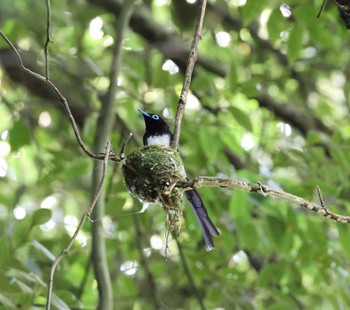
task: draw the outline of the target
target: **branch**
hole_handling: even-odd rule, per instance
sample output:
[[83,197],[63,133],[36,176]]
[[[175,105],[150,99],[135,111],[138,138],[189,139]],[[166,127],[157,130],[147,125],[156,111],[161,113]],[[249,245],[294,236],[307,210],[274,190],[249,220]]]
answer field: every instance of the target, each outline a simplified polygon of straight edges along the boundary
[[173,232],[173,236],[176,242],[178,249],[182,265],[187,278],[189,282],[191,288],[198,301],[201,310],[205,310],[206,309],[204,303],[203,297],[199,291],[195,283],[194,278],[183,251],[182,246],[178,239],[175,232],[174,234]]
[[276,102],[274,98],[265,93],[261,93],[253,99],[257,100],[260,106],[264,107],[272,112],[279,118],[289,123],[296,128],[305,136],[312,130],[315,130],[324,133],[328,135],[333,135],[333,130],[324,124],[316,117],[312,114],[306,112],[306,111],[299,108],[294,105],[291,102],[283,103]]
[[[103,155],[97,155],[91,152],[85,145],[80,135],[78,127],[72,114],[69,106],[67,100],[55,85],[54,83],[47,79],[43,76],[35,72],[24,66],[22,59],[18,51],[12,43],[2,31],[0,31],[0,35],[5,41],[9,46],[16,56],[17,61],[20,68],[25,72],[36,79],[40,80],[46,84],[55,92],[58,97],[69,120],[71,124],[78,143],[84,152],[89,156],[95,159],[101,160],[105,159]],[[109,157],[112,161],[119,162],[123,159],[117,154],[113,154]]]
[[227,178],[222,178],[202,176],[199,176],[189,181],[183,182],[178,182],[176,185],[184,190],[190,190],[194,188],[201,187],[214,187],[229,188],[238,189],[247,192],[255,192],[261,194],[266,197],[267,196],[278,198],[278,199],[290,202],[295,203],[301,206],[317,213],[329,219],[342,223],[350,223],[350,216],[345,216],[337,214],[329,210],[324,203],[324,202],[320,191],[318,187],[318,193],[320,201],[320,204],[313,202],[283,191],[269,187],[260,183],[254,184],[231,179]]
[[204,18],[205,14],[207,0],[201,0],[200,2],[199,13],[196,26],[195,34],[192,43],[189,56],[185,74],[185,78],[179,100],[178,105],[175,122],[174,134],[171,143],[171,147],[176,150],[178,147],[181,128],[182,120],[185,109],[189,88],[191,83],[194,66],[198,56],[198,47],[199,41],[201,37],[201,32]]
[[51,26],[51,5],[50,0],[46,0],[47,13],[47,17],[46,36],[46,41],[44,47],[45,66],[45,72],[46,80],[49,80],[49,50],[48,48],[51,41],[51,36],[50,32]]
[[109,156],[111,152],[111,144],[107,141],[106,152],[104,156],[102,175],[96,192],[94,196],[91,204],[89,208],[83,215],[77,228],[72,237],[69,241],[67,245],[62,251],[56,258],[53,263],[51,268],[47,293],[46,310],[50,309],[51,305],[53,286],[53,280],[55,271],[59,263],[63,257],[65,255],[69,252],[73,244],[79,233],[86,221],[93,211],[100,195],[101,195],[104,184],[106,179]]
[[140,262],[140,266],[144,272],[147,280],[147,286],[142,288],[143,292],[139,295],[144,295],[146,290],[146,295],[150,297],[153,303],[153,309],[162,309],[162,306],[158,296],[162,294],[158,290],[156,283],[156,280],[151,268],[150,269],[149,261],[145,254],[144,249],[142,245],[142,240],[144,235],[141,230],[141,227],[138,216],[137,214],[133,214],[134,224],[136,236],[135,240],[137,248],[139,255]]
[[[6,70],[7,77],[17,84],[12,86],[15,88],[22,86],[29,92],[41,99],[41,100],[35,102],[46,107],[50,105],[52,106],[65,116],[65,113],[60,102],[57,97],[56,93],[52,89],[46,82],[33,77],[23,72],[23,70],[18,65],[17,57],[10,47],[5,47],[0,49],[0,60],[2,69]],[[92,95],[87,93],[89,90],[79,82],[77,77],[69,77],[69,73],[66,69],[64,72],[60,72],[66,77],[63,79],[58,79],[55,83],[57,88],[59,88],[61,92],[66,94],[66,98],[69,103],[70,108],[78,127],[79,128],[83,128],[86,118],[91,114],[92,109],[86,105]],[[40,72],[40,65],[36,62],[37,56],[35,53],[29,51],[21,52],[21,56],[24,66],[35,72]],[[72,89],[80,89],[77,87],[83,87],[78,97],[72,91]],[[81,61],[78,65],[81,69],[83,65]],[[3,98],[6,97],[4,93]],[[79,80],[81,82],[81,76]]]
[[[172,59],[179,67],[181,72],[185,72],[189,50],[184,44],[183,39],[174,32],[169,31],[167,27],[155,21],[152,12],[144,1],[144,3],[136,6],[130,21],[130,28],[136,33],[142,36],[145,40],[149,42],[150,46],[156,48],[163,54],[166,59]],[[227,69],[223,64],[204,55],[201,55],[198,60],[198,64],[206,70],[220,76],[225,76],[227,73]],[[101,8],[106,11],[111,13],[118,18],[121,8],[120,1],[106,0],[88,0],[88,2]]]
[[333,1],[338,8],[338,9],[340,16],[344,23],[347,29],[350,29],[350,6],[349,1],[345,0],[333,0]]
[[[124,34],[129,23],[130,17],[133,11],[134,1],[125,0],[123,6],[120,16],[116,20],[115,28],[116,32],[113,49],[113,57],[110,66],[109,83],[109,88],[101,107],[97,124],[96,133],[94,139],[94,149],[97,153],[104,143],[110,137],[115,119],[115,100],[118,86],[117,81],[121,66],[122,43],[124,38]],[[91,218],[99,220],[93,222],[91,227],[92,233],[92,261],[99,295],[97,308],[100,309],[110,310],[114,309],[113,304],[113,290],[109,271],[105,238],[105,230],[101,221],[105,214],[105,191],[100,197],[98,201],[97,206]],[[92,192],[95,192],[95,188],[100,178],[100,172],[96,162],[94,162],[92,181]],[[123,145],[122,150],[125,149]]]
[[319,19],[327,4],[327,1],[329,0],[323,0],[323,2],[317,15],[318,20]]

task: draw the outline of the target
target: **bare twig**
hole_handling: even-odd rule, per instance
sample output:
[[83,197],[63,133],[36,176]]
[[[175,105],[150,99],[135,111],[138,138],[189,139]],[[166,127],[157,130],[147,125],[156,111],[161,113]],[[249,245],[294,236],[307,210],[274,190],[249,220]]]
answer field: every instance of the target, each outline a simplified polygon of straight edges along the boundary
[[277,198],[286,201],[290,202],[295,203],[303,207],[313,211],[329,219],[342,223],[350,223],[350,216],[346,216],[340,215],[329,210],[324,204],[322,196],[319,190],[319,194],[321,205],[286,192],[276,189],[267,186],[260,183],[260,182],[256,184],[244,182],[227,178],[220,178],[214,177],[200,176],[188,181],[184,182],[180,182],[176,185],[184,190],[188,190],[199,187],[217,187],[238,189],[243,191],[250,192],[255,192],[261,194],[265,197],[265,196],[269,196]]
[[121,149],[120,154],[124,154],[126,145],[127,145],[133,135],[132,133],[129,133],[129,135],[125,140],[122,145]]
[[197,60],[198,54],[198,47],[199,41],[201,37],[201,32],[206,8],[207,0],[201,0],[199,7],[199,13],[198,17],[194,36],[191,47],[186,69],[184,81],[178,104],[175,122],[174,134],[171,143],[171,147],[176,150],[178,147],[181,129],[182,120],[186,105],[189,88],[191,83],[194,66]]
[[[48,80],[43,76],[37,73],[32,71],[24,66],[22,59],[17,49],[2,31],[0,31],[0,35],[6,42],[15,54],[20,68],[25,72],[33,77],[37,78],[45,83],[50,86],[57,95],[72,126],[74,133],[79,144],[83,151],[89,156],[95,159],[101,160],[105,159],[103,155],[96,155],[89,150],[85,145],[80,135],[78,127],[75,121],[68,104],[67,100],[55,85],[55,84]],[[117,154],[110,158],[111,160],[116,162],[120,162],[123,158],[119,158],[118,154]]]
[[317,15],[317,18],[320,18],[321,15],[326,6],[328,0],[324,0]]
[[316,189],[317,187],[317,192],[319,197],[320,203],[322,207],[322,208],[327,209],[325,202],[324,202],[322,194],[319,186],[317,184]]
[[69,252],[73,244],[79,233],[86,221],[93,211],[97,201],[102,192],[106,177],[107,173],[108,162],[109,156],[111,149],[111,144],[107,141],[106,153],[104,157],[102,174],[100,182],[96,192],[89,208],[83,215],[77,228],[72,237],[69,241],[67,245],[62,251],[56,258],[53,263],[51,268],[47,293],[46,310],[50,309],[51,305],[53,286],[53,280],[55,271],[59,263],[63,257],[65,255]]
[[46,40],[44,48],[45,66],[45,72],[46,80],[49,80],[49,45],[52,41],[51,40],[51,5],[50,0],[46,0],[47,16],[46,35]]
[[[145,255],[144,249],[142,245],[143,234],[141,230],[141,226],[139,222],[138,214],[133,214],[134,223],[136,235],[135,241],[139,253],[140,265],[147,279],[147,286],[142,288],[142,290],[146,290],[147,294],[151,298],[153,305],[153,309],[162,309],[161,303],[159,299],[159,291],[157,287],[156,280],[151,268],[150,268],[148,259]],[[142,292],[143,294],[146,292]]]
[[179,241],[175,233],[174,232],[173,236],[176,241],[177,246],[178,248],[181,261],[183,268],[188,280],[192,290],[194,293],[197,299],[201,309],[204,310],[206,309],[204,304],[203,297],[200,293],[196,285],[191,271],[189,267],[180,242]]

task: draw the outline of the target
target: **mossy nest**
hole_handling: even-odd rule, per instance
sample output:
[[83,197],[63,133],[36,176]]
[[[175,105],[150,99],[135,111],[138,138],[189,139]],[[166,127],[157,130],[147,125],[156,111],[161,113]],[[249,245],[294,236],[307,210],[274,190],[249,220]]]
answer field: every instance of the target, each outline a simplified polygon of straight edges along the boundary
[[[186,181],[186,176],[182,159],[177,151],[160,145],[151,145],[139,148],[126,157],[125,163],[122,168],[123,173],[126,186],[132,195],[138,198],[141,202],[148,203],[161,203],[168,216],[173,211],[178,209],[181,213],[182,191],[175,187],[177,181]],[[178,215],[177,211],[174,212]]]

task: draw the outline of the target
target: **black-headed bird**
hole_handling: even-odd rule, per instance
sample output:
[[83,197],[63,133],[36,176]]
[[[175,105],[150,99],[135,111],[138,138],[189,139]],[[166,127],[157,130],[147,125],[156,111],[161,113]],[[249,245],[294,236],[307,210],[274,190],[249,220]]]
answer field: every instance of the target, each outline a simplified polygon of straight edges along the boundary
[[[218,237],[220,234],[218,230],[210,219],[208,213],[200,196],[196,190],[192,189],[184,192],[184,194],[188,201],[191,207],[200,226],[205,243],[206,250],[210,251],[214,249],[214,244],[212,236]],[[155,114],[148,113],[141,110],[137,110],[143,115],[145,122],[146,129],[143,138],[143,145],[161,145],[169,149],[173,135],[169,128],[167,124],[159,115]]]

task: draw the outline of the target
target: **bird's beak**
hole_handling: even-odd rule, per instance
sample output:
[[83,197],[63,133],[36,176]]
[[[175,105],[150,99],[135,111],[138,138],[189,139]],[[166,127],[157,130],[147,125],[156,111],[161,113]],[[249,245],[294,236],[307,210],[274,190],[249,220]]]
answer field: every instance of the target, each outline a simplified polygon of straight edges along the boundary
[[152,116],[148,113],[142,110],[138,109],[138,112],[144,116],[150,117]]

